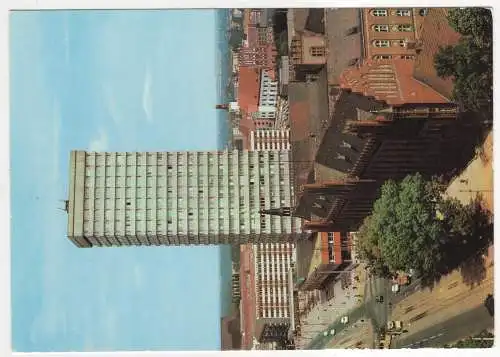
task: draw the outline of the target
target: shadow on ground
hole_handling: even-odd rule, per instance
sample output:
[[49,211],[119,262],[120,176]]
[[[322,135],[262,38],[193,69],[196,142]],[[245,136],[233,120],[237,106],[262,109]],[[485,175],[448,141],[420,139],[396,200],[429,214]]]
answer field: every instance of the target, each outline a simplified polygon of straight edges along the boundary
[[488,249],[493,243],[493,221],[490,213],[482,207],[481,198],[479,194],[475,200],[466,206],[466,213],[456,219],[460,224],[461,229],[456,229],[450,228],[450,235],[442,245],[441,250],[441,257],[437,264],[437,268],[435,272],[422,277],[423,286],[431,288],[440,281],[441,277],[445,276],[455,269],[459,269],[461,275],[464,283],[472,288],[480,284],[486,278],[486,269],[485,258],[488,253]]

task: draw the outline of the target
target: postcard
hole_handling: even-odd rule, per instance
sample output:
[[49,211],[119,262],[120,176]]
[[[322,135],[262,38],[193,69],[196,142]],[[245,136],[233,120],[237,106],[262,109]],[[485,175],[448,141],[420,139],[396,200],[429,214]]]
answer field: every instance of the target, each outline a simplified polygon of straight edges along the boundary
[[9,15],[12,349],[16,352],[187,351],[451,348],[492,348],[494,339],[493,244],[493,69],[492,12],[485,8],[367,8],[275,8],[11,11]]

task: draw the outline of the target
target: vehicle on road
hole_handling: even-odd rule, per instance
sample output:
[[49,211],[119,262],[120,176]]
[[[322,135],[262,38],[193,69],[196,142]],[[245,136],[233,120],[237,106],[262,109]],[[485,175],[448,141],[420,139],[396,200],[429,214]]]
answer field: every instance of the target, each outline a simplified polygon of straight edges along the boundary
[[347,324],[349,320],[348,316],[343,316],[341,319],[341,323],[343,324]]
[[399,292],[399,285],[397,284],[393,284],[391,288],[392,292],[395,293]]
[[389,334],[384,334],[380,340],[378,348],[381,349],[389,349],[392,341],[392,336]]
[[389,321],[387,324],[387,332],[389,332],[391,334],[398,334],[402,333],[403,329],[403,325],[402,321],[398,321]]
[[384,297],[381,295],[375,297],[377,298],[375,299],[377,303],[383,303],[384,301]]
[[410,284],[411,282],[411,277],[408,273],[402,272],[398,272],[392,279],[392,283],[396,285],[405,286]]

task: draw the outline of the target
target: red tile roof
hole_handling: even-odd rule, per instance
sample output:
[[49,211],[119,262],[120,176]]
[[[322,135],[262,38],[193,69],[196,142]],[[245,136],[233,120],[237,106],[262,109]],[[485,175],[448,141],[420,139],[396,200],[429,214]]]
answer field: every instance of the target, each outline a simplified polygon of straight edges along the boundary
[[242,330],[244,334],[242,338],[242,349],[248,349],[251,347],[253,340],[253,336],[255,328],[256,305],[255,292],[255,272],[253,259],[252,246],[250,245],[242,245],[240,248],[240,287],[241,291],[242,317],[241,317],[243,321]]
[[419,45],[420,53],[417,55],[414,72],[414,77],[432,87],[446,97],[450,99],[453,88],[453,83],[451,78],[445,79],[438,77],[434,66],[434,55],[438,52],[440,47],[457,44],[461,36],[449,26],[447,18],[448,9],[444,8],[430,8],[421,26],[419,33]]
[[397,59],[393,60],[368,60],[362,66],[349,68],[343,71],[340,78],[340,84],[342,88],[351,90],[354,92],[373,97],[390,105],[397,105],[419,103],[446,103],[450,101],[432,88],[425,84],[417,80],[413,76],[414,62],[409,60]]
[[243,112],[249,113],[257,111],[259,98],[260,84],[260,70],[258,69],[247,67],[240,67],[239,71],[238,103],[240,108]]

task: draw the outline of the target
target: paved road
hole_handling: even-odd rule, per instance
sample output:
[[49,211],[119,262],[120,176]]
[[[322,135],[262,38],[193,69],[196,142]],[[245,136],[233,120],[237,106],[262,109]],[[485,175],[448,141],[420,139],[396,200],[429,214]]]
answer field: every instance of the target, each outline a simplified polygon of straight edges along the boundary
[[407,327],[410,333],[402,335],[393,340],[392,348],[418,348],[441,347],[446,344],[451,343],[466,337],[479,333],[484,330],[494,328],[494,319],[489,314],[484,306],[480,306],[449,319],[438,323],[422,331],[411,335],[411,326]]
[[[324,331],[330,331],[334,328],[336,332],[336,336],[340,335],[345,337],[345,334],[348,333],[348,329],[352,327],[353,323],[364,317],[365,313],[365,306],[363,305],[350,311],[345,315],[349,317],[349,324],[342,324],[339,319],[334,322],[330,325]],[[330,335],[326,336],[323,335],[323,331],[321,333],[317,335],[305,349],[322,349],[335,337]]]
[[[372,325],[375,332],[378,328],[386,326],[391,312],[390,302],[393,306],[420,288],[420,281],[415,281],[406,287],[402,287],[398,294],[391,293],[391,283],[389,279],[374,277],[367,280],[364,291],[364,301],[362,305],[345,312],[341,315],[347,315],[349,318],[349,323],[345,325],[340,322],[340,318],[337,305],[337,313],[331,324],[316,333],[318,333],[304,349],[320,349],[325,348],[328,343],[336,337],[340,337],[347,338],[352,329],[355,322],[361,319],[367,318],[371,320]],[[337,331],[335,336],[324,336],[322,332],[333,330]],[[384,297],[384,303],[379,303],[375,301],[376,297],[381,295]]]

